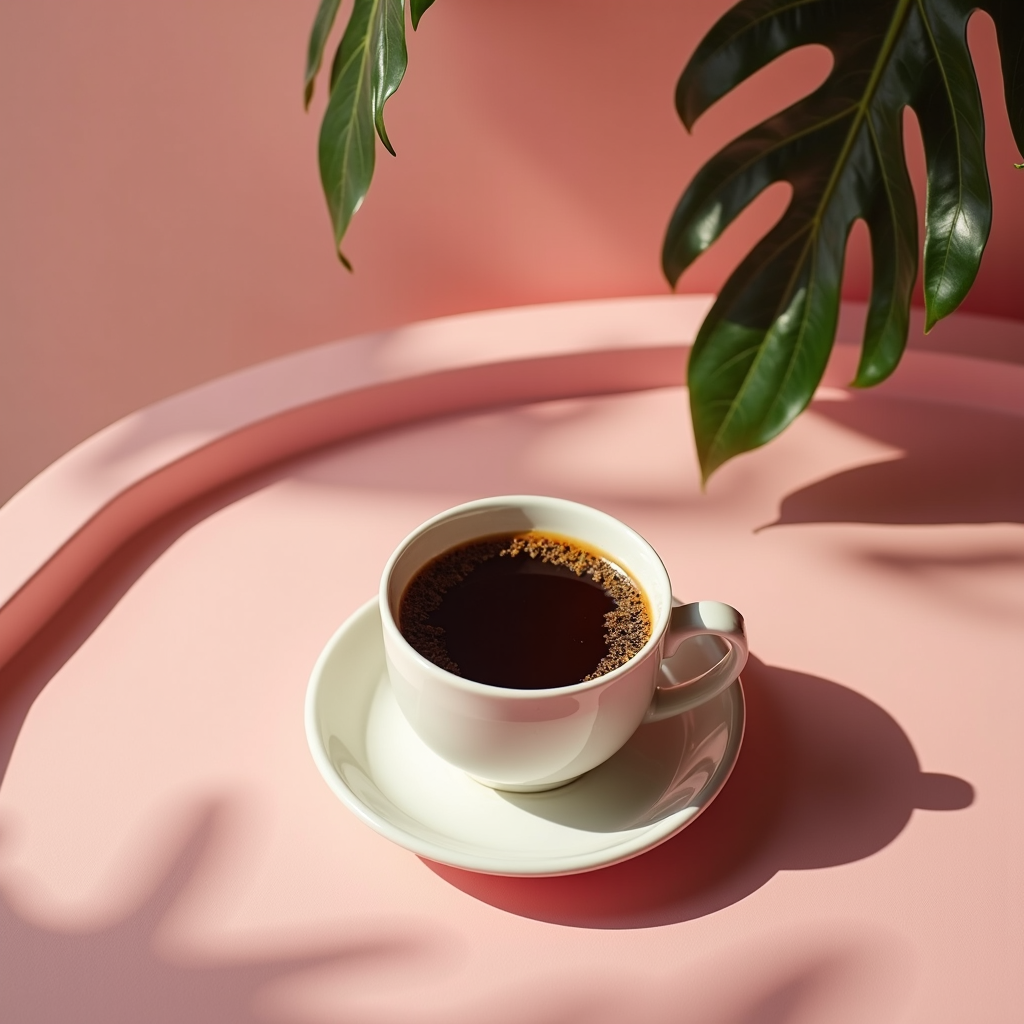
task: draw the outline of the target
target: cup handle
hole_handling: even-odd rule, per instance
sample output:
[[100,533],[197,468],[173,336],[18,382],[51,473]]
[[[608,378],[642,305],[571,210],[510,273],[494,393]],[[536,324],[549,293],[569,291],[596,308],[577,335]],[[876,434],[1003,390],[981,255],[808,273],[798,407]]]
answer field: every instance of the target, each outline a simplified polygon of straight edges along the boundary
[[[729,605],[712,600],[678,605],[673,607],[664,645],[661,672],[666,685],[658,685],[644,719],[645,723],[658,721],[690,710],[720,694],[737,679],[747,660],[748,648],[742,615]],[[727,644],[728,650],[718,663],[694,678],[680,682],[675,680],[667,670],[666,661],[674,655],[681,644],[696,637],[715,637]]]

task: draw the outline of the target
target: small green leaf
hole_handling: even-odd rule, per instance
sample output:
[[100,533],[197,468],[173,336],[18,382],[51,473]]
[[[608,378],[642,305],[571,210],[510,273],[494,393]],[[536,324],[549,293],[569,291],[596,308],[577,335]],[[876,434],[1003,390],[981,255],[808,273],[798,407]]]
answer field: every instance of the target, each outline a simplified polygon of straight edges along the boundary
[[984,145],[984,123],[979,89],[966,43],[966,24],[972,6],[959,0],[936,0],[918,7],[924,41],[934,57],[920,69],[921,79],[910,98],[919,119],[925,147],[928,180],[924,257],[924,291],[926,307],[926,332],[957,308],[975,281],[990,229],[992,212]]
[[880,187],[866,206],[864,218],[869,228],[873,271],[870,298],[861,356],[853,384],[859,387],[871,386],[886,379],[896,367],[905,348],[909,327],[910,301],[918,267],[918,229],[915,197],[904,159],[902,108],[892,106],[877,110],[869,123],[869,133],[878,166]]
[[309,41],[304,86],[304,101],[307,110],[313,94],[315,79],[321,67],[326,40],[333,26],[341,0],[322,0],[317,12]]
[[335,241],[341,261],[349,270],[352,266],[341,253],[340,246],[352,217],[364,200],[372,178],[375,159],[375,127],[386,147],[393,152],[384,128],[383,106],[401,82],[407,62],[404,34],[404,0],[356,0],[332,66],[330,80],[330,97],[320,132],[319,157],[321,177],[333,224]]
[[717,100],[782,53],[801,45],[820,44],[831,49],[836,63],[825,83],[810,95],[736,139],[703,166],[684,193],[670,221],[663,250],[663,269],[672,284],[758,194],[775,181],[788,181],[794,190],[787,212],[728,279],[699,334],[690,357],[690,401],[704,479],[725,461],[774,438],[807,406],[824,372],[835,334],[846,241],[854,221],[864,219],[871,237],[873,281],[861,360],[854,383],[863,387],[884,380],[897,365],[906,344],[911,296],[918,263],[916,207],[904,157],[902,110],[913,107],[922,127],[928,172],[924,274],[928,326],[955,309],[975,280],[991,222],[991,200],[984,157],[984,123],[977,84],[966,41],[966,22],[977,5],[987,8],[997,23],[1008,102],[1018,104],[1010,119],[1020,145],[1024,125],[1024,0],[760,0],[740,0],[706,35],[683,72],[676,93],[677,110],[687,128]]
[[433,4],[434,0],[410,0],[410,7],[412,24],[414,30],[418,28],[419,21],[425,11]]
[[407,68],[407,51],[405,39],[404,0],[382,0],[376,38],[373,48],[374,63],[372,80],[375,127],[382,142],[392,155],[397,155],[386,133],[383,114],[385,103],[400,85]]

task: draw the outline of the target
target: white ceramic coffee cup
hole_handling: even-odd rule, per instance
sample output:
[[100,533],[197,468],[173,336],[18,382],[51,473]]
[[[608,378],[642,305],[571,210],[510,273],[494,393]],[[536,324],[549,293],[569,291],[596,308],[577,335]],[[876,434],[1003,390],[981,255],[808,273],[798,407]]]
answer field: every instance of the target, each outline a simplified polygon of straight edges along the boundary
[[[651,545],[625,524],[598,510],[566,500],[539,496],[501,496],[470,502],[441,513],[417,528],[398,546],[383,571],[379,595],[387,669],[395,697],[413,729],[435,753],[489,787],[517,791],[538,791],[562,785],[610,758],[642,723],[678,715],[714,697],[734,682],[745,664],[748,652],[742,616],[731,606],[710,600],[683,605],[673,599],[668,571]],[[624,665],[595,679],[568,686],[540,690],[497,687],[460,677],[435,665],[410,646],[398,629],[399,602],[410,580],[429,561],[452,548],[482,537],[543,530],[572,539],[615,563],[640,585],[650,605],[653,633],[644,647]],[[684,641],[700,637],[717,638],[710,643],[726,651],[720,661],[694,680],[676,680],[665,661]]]

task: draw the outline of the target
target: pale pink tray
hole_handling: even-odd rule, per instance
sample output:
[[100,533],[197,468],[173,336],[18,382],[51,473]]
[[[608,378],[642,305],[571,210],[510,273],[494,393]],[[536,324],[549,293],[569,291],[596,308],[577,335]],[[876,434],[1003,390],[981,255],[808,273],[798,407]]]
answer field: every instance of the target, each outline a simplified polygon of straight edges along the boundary
[[[1024,483],[1024,367],[916,351],[876,394],[846,392],[856,348],[840,345],[813,409],[775,445],[726,466],[700,494],[682,389],[686,352],[708,300],[686,297],[567,305],[451,318],[314,350],[217,381],[120,421],[59,460],[0,510],[0,767],[0,989],[14,1021],[485,1020],[819,1021],[1013,1019],[1022,978],[1021,665],[1024,661]],[[746,612],[753,644],[747,741],[732,781],[698,823],[639,860],[574,879],[501,880],[428,865],[369,831],[335,801],[314,770],[302,733],[302,698],[310,666],[332,630],[373,591],[386,554],[409,528],[439,509],[484,493],[551,492],[602,506],[639,528],[662,551],[682,598],[718,597]]]

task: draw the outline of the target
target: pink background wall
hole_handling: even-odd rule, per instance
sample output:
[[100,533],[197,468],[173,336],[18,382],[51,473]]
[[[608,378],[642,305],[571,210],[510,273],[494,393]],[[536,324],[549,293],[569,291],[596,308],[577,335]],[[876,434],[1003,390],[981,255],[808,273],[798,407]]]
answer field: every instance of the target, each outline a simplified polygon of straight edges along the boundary
[[[818,83],[829,68],[826,52],[813,49],[784,59],[721,103],[688,138],[671,107],[675,80],[691,50],[728,2],[525,0],[505,4],[439,0],[411,42],[411,68],[404,87],[389,107],[389,130],[400,159],[379,155],[377,181],[346,245],[358,272],[348,277],[335,261],[314,159],[323,89],[309,115],[301,109],[301,71],[315,0],[184,0],[175,4],[122,0],[20,4],[0,4],[0,502],[73,444],[132,409],[240,366],[358,332],[464,310],[566,299],[665,292],[658,261],[663,227],[682,188],[702,161],[737,133]],[[1000,82],[991,25],[979,17],[971,28],[986,101],[997,218],[984,267],[967,309],[1024,319],[1018,240],[1024,233],[1024,181],[1010,165],[1017,156],[999,96]],[[712,291],[782,207],[782,188],[761,200],[682,281],[684,291]],[[870,273],[861,237],[855,241],[846,295],[863,299]]]

